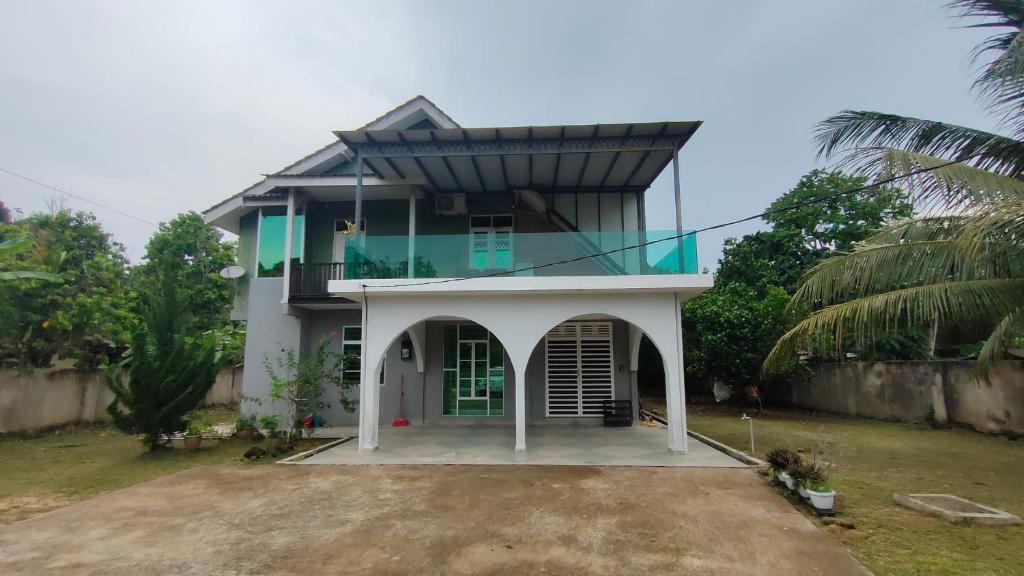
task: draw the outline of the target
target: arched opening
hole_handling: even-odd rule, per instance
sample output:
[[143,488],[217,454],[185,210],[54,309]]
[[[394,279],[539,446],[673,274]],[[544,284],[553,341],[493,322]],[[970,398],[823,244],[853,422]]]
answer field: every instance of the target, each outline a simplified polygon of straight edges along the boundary
[[640,403],[640,386],[652,391],[656,383],[662,387],[653,393],[664,398],[666,365],[659,348],[641,327],[619,316],[601,313],[575,315],[550,326],[537,341],[526,367],[528,420],[531,424],[559,424],[563,423],[600,424],[604,418],[604,400],[629,401],[632,421],[638,420]]
[[468,317],[447,315],[423,317],[398,332],[375,358],[367,358],[373,367],[371,373],[384,383],[380,386],[378,422],[381,427],[390,426],[397,417],[406,418],[412,425],[435,424],[499,423],[508,424],[514,421],[514,368],[502,341],[489,327]]

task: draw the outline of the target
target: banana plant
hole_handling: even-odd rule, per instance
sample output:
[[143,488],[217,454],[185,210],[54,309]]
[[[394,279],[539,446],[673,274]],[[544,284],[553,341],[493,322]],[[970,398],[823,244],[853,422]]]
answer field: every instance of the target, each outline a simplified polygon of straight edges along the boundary
[[[32,280],[38,280],[54,282],[62,282],[61,277],[57,274],[42,271],[30,270],[0,270],[0,281],[10,281],[27,279]],[[25,235],[1,242],[0,243],[0,258],[16,253],[28,248],[34,243],[34,238],[30,235]]]

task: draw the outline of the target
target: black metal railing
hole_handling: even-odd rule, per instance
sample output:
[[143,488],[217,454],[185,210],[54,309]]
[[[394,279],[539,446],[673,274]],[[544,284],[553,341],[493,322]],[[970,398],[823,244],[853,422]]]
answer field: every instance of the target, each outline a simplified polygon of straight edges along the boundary
[[344,263],[296,263],[292,265],[289,293],[291,298],[316,297],[328,296],[327,285],[329,280],[339,280],[344,279]]

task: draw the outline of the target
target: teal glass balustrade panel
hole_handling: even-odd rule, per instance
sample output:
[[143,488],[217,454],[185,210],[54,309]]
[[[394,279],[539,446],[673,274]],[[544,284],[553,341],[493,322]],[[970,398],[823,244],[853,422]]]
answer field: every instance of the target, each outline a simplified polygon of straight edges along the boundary
[[[504,274],[523,276],[596,276],[693,274],[698,272],[696,237],[692,235],[676,238],[676,231],[643,231],[639,232],[595,232],[513,233],[490,241],[487,253],[482,248],[485,244],[480,237],[469,234],[405,236],[369,236],[350,240],[346,245],[344,274],[347,279],[374,278],[439,278],[472,277]],[[409,273],[410,239],[413,243],[413,271]]]

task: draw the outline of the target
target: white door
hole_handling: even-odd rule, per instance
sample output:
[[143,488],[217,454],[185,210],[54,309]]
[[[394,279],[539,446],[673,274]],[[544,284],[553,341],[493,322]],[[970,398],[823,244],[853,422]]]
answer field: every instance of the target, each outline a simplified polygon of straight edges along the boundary
[[351,232],[349,229],[350,221],[342,220],[335,220],[335,226],[333,244],[332,262],[337,263],[344,263],[345,259],[345,248],[347,239]]
[[559,417],[601,416],[603,400],[614,399],[614,380],[612,336],[612,322],[570,322],[559,325],[550,331],[545,338],[546,356],[546,393],[547,417]]

